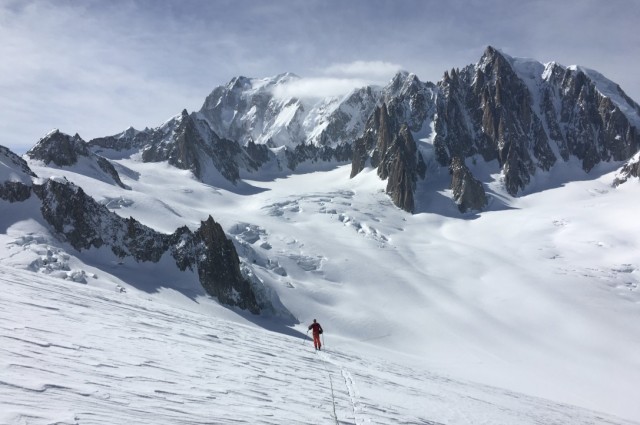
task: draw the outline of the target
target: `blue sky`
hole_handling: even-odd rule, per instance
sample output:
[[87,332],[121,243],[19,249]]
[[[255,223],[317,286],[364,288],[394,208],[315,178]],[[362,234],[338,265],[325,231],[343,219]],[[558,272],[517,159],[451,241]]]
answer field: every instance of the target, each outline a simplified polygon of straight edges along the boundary
[[87,1],[54,1],[0,0],[0,143],[22,154],[53,127],[72,134],[78,132],[85,140],[118,132],[132,125],[137,128],[155,127],[185,108],[190,111],[199,109],[210,90],[236,76],[265,77],[288,71],[309,78],[327,92],[362,82],[383,83],[398,69],[410,70],[426,81],[438,81],[445,70],[477,62],[486,46],[493,45],[513,56],[532,57],[543,62],[556,61],[565,65],[580,64],[597,70],[620,85],[634,100],[640,101],[640,2],[635,0],[445,1],[360,0],[218,1],[193,0]]

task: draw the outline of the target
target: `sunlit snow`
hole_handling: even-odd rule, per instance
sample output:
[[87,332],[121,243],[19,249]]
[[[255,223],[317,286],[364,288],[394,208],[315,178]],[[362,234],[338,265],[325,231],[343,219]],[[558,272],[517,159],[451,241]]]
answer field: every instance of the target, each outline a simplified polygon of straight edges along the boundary
[[[411,215],[393,206],[375,172],[368,170],[349,180],[350,166],[270,180],[256,178],[236,187],[206,185],[165,164],[144,164],[128,158],[116,161],[129,172],[120,175],[131,191],[73,172],[30,164],[38,176],[62,175],[123,217],[131,216],[164,233],[183,225],[194,228],[211,213],[233,239],[243,261],[275,293],[299,325],[274,316],[261,318],[224,308],[197,290],[196,276],[166,273],[165,265],[108,262],[107,251],[78,252],[51,236],[37,213],[37,202],[0,203],[1,317],[0,423],[223,423],[538,424],[629,423],[640,420],[636,383],[640,382],[640,241],[640,223],[636,218],[640,187],[635,179],[613,190],[614,166],[600,167],[587,176],[566,171],[571,164],[537,175],[528,194],[514,199],[502,191],[496,167],[478,165],[473,174],[484,176],[491,199],[488,212],[461,215],[449,199],[444,176],[433,175],[420,199],[419,214]],[[304,333],[314,317],[323,324],[326,351],[315,353]]]

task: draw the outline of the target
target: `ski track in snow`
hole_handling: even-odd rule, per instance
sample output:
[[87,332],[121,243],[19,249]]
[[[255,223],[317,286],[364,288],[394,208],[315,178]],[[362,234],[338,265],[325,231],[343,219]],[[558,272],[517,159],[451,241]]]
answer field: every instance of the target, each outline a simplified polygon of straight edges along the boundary
[[0,423],[15,424],[235,424],[245,423],[256,424],[483,424],[632,424],[581,409],[482,385],[462,382],[384,360],[352,354],[340,347],[329,346],[329,350],[314,353],[309,341],[221,320],[129,294],[113,292],[0,266],[0,355],[3,361],[0,370]]

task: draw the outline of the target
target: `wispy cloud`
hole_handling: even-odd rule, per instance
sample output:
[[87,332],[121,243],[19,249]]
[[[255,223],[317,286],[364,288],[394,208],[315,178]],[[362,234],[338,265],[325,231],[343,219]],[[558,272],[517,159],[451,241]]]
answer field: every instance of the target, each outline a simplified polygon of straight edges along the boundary
[[274,96],[281,98],[287,98],[294,97],[302,99],[310,99],[339,96],[344,95],[357,88],[363,87],[370,83],[366,80],[353,78],[315,78],[305,78],[291,81],[286,84],[276,86],[273,92]]
[[274,91],[274,96],[282,98],[294,97],[302,99],[312,99],[328,97],[335,97],[345,95],[356,89],[369,85],[384,85],[403,67],[399,65],[383,61],[355,61],[348,63],[335,63],[321,70],[322,77],[309,77],[291,81],[286,84],[275,86]]
[[341,75],[349,77],[355,77],[371,81],[375,81],[386,80],[392,77],[396,73],[402,69],[401,65],[383,61],[365,61],[359,60],[354,62],[344,63],[339,63],[333,64],[324,69],[324,73],[328,75]]

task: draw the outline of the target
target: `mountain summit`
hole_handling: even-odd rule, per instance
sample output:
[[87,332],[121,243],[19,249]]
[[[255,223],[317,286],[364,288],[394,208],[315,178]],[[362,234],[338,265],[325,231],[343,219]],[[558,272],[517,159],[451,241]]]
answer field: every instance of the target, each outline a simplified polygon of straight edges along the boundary
[[[481,181],[467,163],[489,163],[502,177],[505,190],[514,197],[526,190],[536,173],[549,171],[554,166],[577,159],[586,174],[601,162],[630,160],[640,145],[640,107],[625,94],[620,87],[596,72],[579,66],[565,67],[556,63],[543,64],[534,60],[511,57],[489,45],[476,64],[446,72],[438,83],[423,82],[414,74],[404,71],[397,73],[386,87],[363,87],[341,97],[296,98],[288,88],[305,80],[290,73],[262,79],[238,77],[212,91],[199,111],[177,115],[158,128],[135,131],[131,129],[114,136],[94,139],[89,144],[95,152],[139,150],[145,162],[166,161],[179,168],[191,170],[197,178],[207,182],[213,170],[234,185],[243,178],[262,174],[267,170],[283,175],[294,172],[304,165],[306,170],[337,163],[352,162],[352,177],[367,167],[379,168],[380,178],[388,180],[387,190],[396,205],[408,211],[415,211],[417,193],[432,171],[425,165],[433,160],[440,167],[463,172],[464,178],[453,172],[449,186],[465,181],[478,183],[459,185],[452,198],[461,211],[480,210],[487,204],[486,181]],[[401,142],[395,143],[404,125],[406,129]]]

